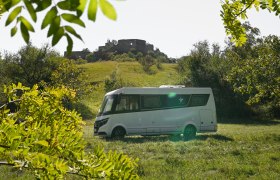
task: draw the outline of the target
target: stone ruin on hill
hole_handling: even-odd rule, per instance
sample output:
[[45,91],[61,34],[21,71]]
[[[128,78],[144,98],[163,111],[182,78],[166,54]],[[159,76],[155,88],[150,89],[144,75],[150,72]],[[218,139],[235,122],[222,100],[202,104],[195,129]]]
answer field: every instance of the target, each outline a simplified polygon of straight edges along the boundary
[[[106,46],[99,46],[98,50],[95,52],[93,53],[97,55],[103,52],[111,52],[119,54],[131,52],[140,52],[145,55],[146,54],[150,51],[154,51],[154,47],[152,44],[146,43],[146,41],[145,40],[135,39],[120,39],[122,40],[114,41],[116,40],[110,41],[109,41],[104,45]],[[91,53],[90,51],[84,50],[82,51],[74,51],[69,55],[67,55],[67,52],[64,52],[64,57],[66,57],[70,59],[77,59],[82,58],[80,59],[85,59],[87,55]]]
[[118,40],[117,44],[113,47],[117,52],[122,53],[127,53],[131,51],[140,52],[144,54],[146,54],[150,51],[154,51],[154,46],[150,44],[146,43],[146,41],[145,40],[133,39],[125,39],[123,40]]

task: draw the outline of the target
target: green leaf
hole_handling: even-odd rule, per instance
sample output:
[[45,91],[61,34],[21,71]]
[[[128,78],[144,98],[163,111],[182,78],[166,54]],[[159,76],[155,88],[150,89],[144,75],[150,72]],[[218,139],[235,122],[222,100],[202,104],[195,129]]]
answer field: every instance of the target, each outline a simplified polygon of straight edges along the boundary
[[83,41],[80,35],[76,33],[76,31],[70,26],[66,26],[64,27],[66,31],[70,33],[82,41]]
[[108,18],[112,20],[116,20],[117,18],[117,14],[114,7],[113,7],[111,3],[110,3],[106,0],[100,0],[99,3],[99,5],[104,15],[108,17]]
[[65,10],[69,10],[71,8],[70,3],[70,1],[59,1],[61,2],[57,3],[57,5],[60,9]]
[[27,29],[28,30],[32,32],[36,32],[35,31],[33,27],[27,19],[22,16],[21,16],[17,19],[20,21],[24,24]]
[[39,141],[36,141],[35,144],[37,144],[47,147],[49,146],[49,143],[47,141],[43,140]]
[[52,46],[55,46],[57,44],[64,34],[64,30],[61,26],[56,33],[54,33],[52,40]]
[[54,19],[57,15],[58,12],[56,7],[52,7],[54,8],[50,8],[52,9],[48,12],[43,20],[41,27],[41,29],[43,29],[49,25],[50,24],[51,24]]
[[20,2],[22,0],[12,0],[12,6],[14,6]]
[[29,43],[29,37],[30,39],[29,33],[23,22],[21,22],[20,25],[21,33],[23,38],[26,43]]
[[72,14],[65,13],[60,16],[66,21],[68,21],[68,22],[77,24],[83,27],[85,27],[85,25],[83,21],[76,16]]
[[56,16],[52,23],[51,23],[50,27],[48,31],[47,37],[49,37],[55,33],[59,29],[61,20],[60,21],[60,16]]
[[96,19],[97,10],[98,4],[97,0],[90,0],[89,6],[88,9],[88,19],[92,20],[93,21],[97,20]]
[[15,8],[9,15],[6,21],[5,26],[8,26],[18,15],[21,11],[22,10],[22,6],[19,6]]
[[80,0],[65,0],[63,1],[59,1],[61,2],[57,3],[57,5],[60,9],[70,11],[77,11],[78,6],[80,5]]
[[77,8],[76,13],[77,11],[77,16],[80,17],[83,13],[86,6],[87,0],[80,0],[80,2],[79,0],[80,4]]
[[9,9],[16,6],[14,5],[16,5],[22,0],[1,0],[0,3],[0,4],[4,6],[4,10],[6,11],[11,10]]
[[69,56],[72,51],[73,45],[73,41],[71,37],[67,34],[66,35],[67,40],[68,44],[67,49],[67,53]]
[[38,5],[37,3],[36,11],[38,12],[44,10],[49,7],[52,3],[52,1],[50,0],[42,0],[44,1],[39,1]]
[[24,1],[24,3],[30,15],[34,22],[38,21],[37,20],[37,16],[34,8],[30,2],[31,1],[25,0]]
[[11,36],[13,37],[17,32],[17,27],[16,26],[12,28],[11,31]]

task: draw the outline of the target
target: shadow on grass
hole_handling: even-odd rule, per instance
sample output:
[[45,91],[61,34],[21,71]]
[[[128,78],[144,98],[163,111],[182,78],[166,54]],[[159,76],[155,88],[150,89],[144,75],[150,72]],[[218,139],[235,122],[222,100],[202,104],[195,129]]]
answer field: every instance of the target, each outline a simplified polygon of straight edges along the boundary
[[[113,139],[109,138],[105,140],[108,141],[116,141],[116,140],[128,143],[137,143],[156,142],[165,142],[169,141],[174,142],[181,142],[185,141],[182,135],[181,136],[175,135],[163,135],[159,136],[130,136],[120,139]],[[214,139],[220,141],[234,141],[233,139],[223,135],[217,134],[199,134],[193,139],[188,141],[198,140],[199,141],[204,141],[208,139]]]
[[212,135],[205,134],[201,134],[203,135],[199,135],[195,138],[198,140],[206,140],[210,138],[213,139],[220,141],[233,141],[235,140],[231,138],[220,134],[210,134]]
[[218,123],[227,124],[235,124],[252,125],[276,125],[280,124],[280,120],[273,119],[275,120],[269,119],[262,119],[246,118],[242,118],[238,119],[220,119],[219,118]]

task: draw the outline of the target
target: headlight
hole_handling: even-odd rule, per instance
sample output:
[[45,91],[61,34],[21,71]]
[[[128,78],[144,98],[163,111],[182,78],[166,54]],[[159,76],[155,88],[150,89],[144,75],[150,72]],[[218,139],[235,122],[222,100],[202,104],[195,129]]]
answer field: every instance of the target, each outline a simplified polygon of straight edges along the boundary
[[95,122],[95,127],[98,128],[104,125],[108,122],[109,118],[106,118]]

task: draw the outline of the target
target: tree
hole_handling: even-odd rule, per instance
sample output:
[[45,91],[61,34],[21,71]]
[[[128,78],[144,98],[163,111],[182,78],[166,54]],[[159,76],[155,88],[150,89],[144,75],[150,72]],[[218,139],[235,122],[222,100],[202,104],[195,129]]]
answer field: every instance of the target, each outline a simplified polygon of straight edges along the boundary
[[255,51],[254,48],[256,46],[261,42],[260,34],[261,36],[261,34],[259,29],[255,27],[252,27],[249,22],[246,22],[242,24],[242,26],[245,30],[246,32],[247,41],[241,46],[237,46],[232,42],[230,41],[232,40],[231,37],[228,38],[226,50],[224,51],[232,51],[238,55],[240,59],[244,59],[253,57],[257,57],[258,52]]
[[238,46],[242,45],[246,42],[247,38],[246,33],[246,29],[242,26],[241,21],[242,20],[246,20],[247,18],[247,12],[248,10],[253,8],[258,11],[259,11],[259,9],[267,10],[270,12],[274,12],[277,17],[280,13],[280,2],[277,0],[224,0],[226,1],[222,1],[222,10],[220,15],[221,15],[227,35],[229,35],[232,37],[232,41]]
[[59,54],[56,52],[50,49],[48,45],[43,46],[42,48],[38,48],[28,44],[20,49],[17,53],[13,54],[6,54],[3,59],[3,63],[5,63],[5,67],[3,67],[5,74],[3,74],[3,77],[10,78],[14,83],[21,82],[27,86],[32,86],[43,81],[48,83],[52,80],[50,78],[53,70],[55,70],[59,63],[59,62],[54,59],[59,58]]
[[244,105],[245,105],[244,101],[239,96],[235,95],[230,84],[226,80],[226,76],[232,67],[232,62],[227,59],[224,53],[217,44],[212,44],[212,49],[207,41],[202,41],[194,45],[194,48],[189,55],[181,59],[178,64],[178,70],[183,77],[182,82],[185,86],[198,87],[211,87],[213,91],[217,108],[217,113],[219,117],[228,117],[241,116],[246,115],[247,110]]
[[[0,107],[0,149],[1,165],[12,166],[20,170],[27,169],[39,179],[64,179],[65,174],[73,174],[86,179],[138,179],[136,172],[136,161],[123,154],[112,152],[105,153],[100,147],[94,145],[93,150],[86,150],[86,144],[83,138],[82,127],[83,123],[81,117],[74,111],[69,111],[62,106],[62,101],[65,97],[72,98],[75,96],[75,92],[64,87],[56,88],[47,88],[43,91],[39,90],[37,85],[30,89],[19,84],[13,85],[5,87],[4,92],[6,96],[7,103]],[[7,107],[12,103],[16,104],[19,108],[15,113],[11,113]]]
[[230,72],[227,77],[228,81],[233,85],[235,92],[240,93],[247,96],[247,103],[251,105],[256,105],[267,106],[272,112],[275,116],[280,116],[280,52],[280,37],[274,36],[269,36],[262,39],[262,42],[252,48],[257,57],[250,57],[246,59],[241,59],[236,61],[236,64]]
[[[70,0],[72,1],[64,0],[60,0],[53,3],[52,0],[37,1],[27,0],[0,0],[0,15],[4,13],[10,13],[6,21],[5,26],[9,26],[11,24],[15,21],[15,23],[11,31],[11,36],[14,36],[17,32],[19,28],[22,36],[26,43],[29,43],[30,36],[29,33],[34,31],[32,23],[37,23],[37,14],[42,11],[44,11],[45,15],[43,20],[41,24],[41,29],[44,29],[48,27],[47,37],[52,37],[52,46],[56,45],[62,37],[66,38],[68,43],[67,50],[68,54],[72,51],[73,43],[72,37],[74,36],[82,41],[82,37],[78,34],[72,26],[74,24],[85,27],[85,23],[81,20],[81,16],[87,11],[87,16],[90,21],[95,21],[98,8],[100,8],[103,14],[110,19],[115,20],[117,19],[117,15],[115,9],[108,0]],[[23,15],[26,10],[31,18],[33,22],[31,22]]]

